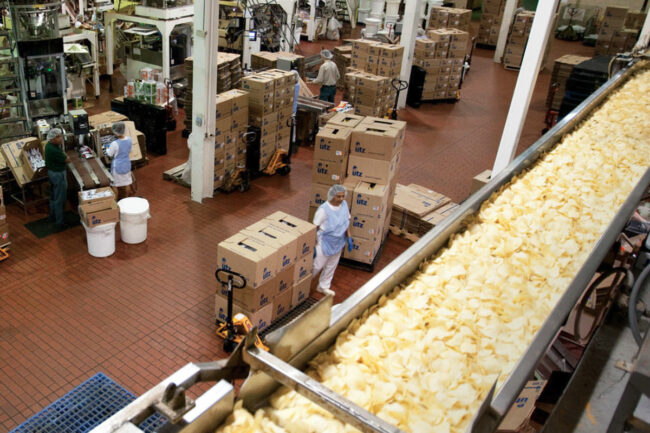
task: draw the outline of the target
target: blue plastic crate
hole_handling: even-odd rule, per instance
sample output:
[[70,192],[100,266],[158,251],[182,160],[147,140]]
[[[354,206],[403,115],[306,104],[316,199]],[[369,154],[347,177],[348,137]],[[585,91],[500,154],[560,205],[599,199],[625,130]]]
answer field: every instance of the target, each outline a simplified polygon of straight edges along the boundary
[[[9,433],[86,433],[135,400],[135,395],[125,389],[107,376],[100,372],[84,382],[14,429]],[[153,433],[167,421],[162,415],[154,414],[142,423],[140,427],[143,431]]]

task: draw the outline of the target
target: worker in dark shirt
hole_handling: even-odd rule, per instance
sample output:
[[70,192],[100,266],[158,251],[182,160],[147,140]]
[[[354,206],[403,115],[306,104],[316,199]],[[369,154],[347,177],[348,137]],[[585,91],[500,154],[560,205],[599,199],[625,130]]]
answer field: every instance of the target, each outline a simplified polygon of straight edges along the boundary
[[66,163],[70,162],[70,158],[66,155],[62,149],[63,141],[63,133],[61,129],[57,128],[53,128],[48,132],[47,137],[48,141],[45,147],[45,164],[48,170],[49,181],[51,186],[50,191],[50,207],[49,216],[50,220],[56,224],[57,232],[66,228],[64,221],[64,208],[66,200],[67,188],[66,167]]

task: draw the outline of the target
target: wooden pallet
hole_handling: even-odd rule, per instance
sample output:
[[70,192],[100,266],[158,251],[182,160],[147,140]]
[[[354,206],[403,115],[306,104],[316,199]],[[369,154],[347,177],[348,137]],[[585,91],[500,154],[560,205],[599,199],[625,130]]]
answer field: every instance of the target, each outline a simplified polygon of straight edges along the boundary
[[504,67],[507,71],[508,70],[519,72],[520,71],[520,67],[517,67],[508,65],[504,65]]
[[476,43],[476,47],[479,48],[483,49],[494,50],[496,49],[496,45],[492,45],[483,43]]
[[163,172],[163,179],[174,182],[182,186],[186,187],[190,187],[190,184],[182,180],[181,176],[185,168],[186,164],[187,163],[183,163],[183,164]]
[[424,100],[426,99],[421,100],[422,103],[443,104],[445,103],[448,104],[455,103],[459,101],[461,97],[456,97],[458,98],[437,99],[430,99]]
[[389,228],[390,232],[397,236],[399,236],[404,238],[414,243],[420,239],[420,236],[414,233],[412,233],[402,228],[402,229],[399,228],[393,225],[390,225]]

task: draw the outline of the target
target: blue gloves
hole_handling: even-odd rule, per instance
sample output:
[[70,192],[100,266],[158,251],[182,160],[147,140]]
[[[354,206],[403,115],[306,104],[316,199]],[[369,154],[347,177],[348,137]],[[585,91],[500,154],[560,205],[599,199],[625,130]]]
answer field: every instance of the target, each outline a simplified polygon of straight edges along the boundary
[[353,241],[354,240],[350,237],[348,237],[347,240],[347,246],[348,252],[351,252],[354,244]]

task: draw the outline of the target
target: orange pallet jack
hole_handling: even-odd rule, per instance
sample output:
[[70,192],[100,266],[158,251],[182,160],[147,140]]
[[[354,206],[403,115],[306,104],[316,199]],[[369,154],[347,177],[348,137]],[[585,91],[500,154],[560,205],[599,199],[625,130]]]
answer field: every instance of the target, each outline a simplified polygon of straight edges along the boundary
[[263,171],[264,174],[271,176],[277,173],[283,176],[287,174],[291,171],[291,167],[287,162],[289,157],[288,152],[282,149],[277,149],[268,165]]
[[[215,274],[216,278],[223,286],[228,288],[227,315],[225,323],[217,321],[217,327],[216,334],[224,339],[224,351],[231,353],[250,331],[254,326],[246,315],[239,313],[233,316],[233,289],[240,289],[246,287],[246,281],[245,277],[238,273],[224,269],[217,269]],[[256,336],[255,346],[262,350],[269,351],[268,347],[264,345],[259,336]]]
[[0,248],[0,262],[5,260],[9,258],[8,248],[6,247],[4,248]]

